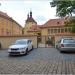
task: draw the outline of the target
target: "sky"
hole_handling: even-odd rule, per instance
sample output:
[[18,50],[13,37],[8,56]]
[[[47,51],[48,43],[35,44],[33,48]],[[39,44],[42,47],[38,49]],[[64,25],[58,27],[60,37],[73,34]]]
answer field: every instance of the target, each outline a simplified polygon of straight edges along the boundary
[[51,0],[1,0],[0,3],[1,3],[0,10],[1,11],[6,13],[16,21],[22,26],[24,27],[25,26],[25,22],[27,18],[27,14],[31,11],[32,11],[32,15],[35,20],[39,26],[40,25],[41,25],[45,23],[50,19],[58,18],[56,16],[56,8],[51,8],[50,3]]

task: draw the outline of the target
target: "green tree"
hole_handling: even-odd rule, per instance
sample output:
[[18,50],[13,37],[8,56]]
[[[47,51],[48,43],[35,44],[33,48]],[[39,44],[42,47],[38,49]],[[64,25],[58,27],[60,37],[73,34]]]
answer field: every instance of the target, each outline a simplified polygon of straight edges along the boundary
[[60,17],[64,17],[68,16],[72,17],[70,19],[65,21],[65,25],[71,25],[72,27],[72,31],[71,32],[75,33],[75,17],[74,19],[73,14],[75,14],[75,0],[52,0],[52,2],[50,2],[51,7],[56,7],[56,15]]
[[75,33],[75,17],[70,17],[69,19],[65,21],[65,26],[71,26],[72,28],[71,32]]
[[75,15],[75,0],[52,0],[54,1],[50,2],[51,7],[56,7],[56,15],[60,17],[71,16],[72,16],[73,12]]

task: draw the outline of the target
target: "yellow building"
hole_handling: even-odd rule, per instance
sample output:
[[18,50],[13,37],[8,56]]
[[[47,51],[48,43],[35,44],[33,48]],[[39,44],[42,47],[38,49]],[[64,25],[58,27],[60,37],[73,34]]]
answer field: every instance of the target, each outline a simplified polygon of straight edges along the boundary
[[22,35],[22,28],[20,24],[19,24],[5,13],[0,11],[0,36],[4,36],[13,35]]
[[60,36],[60,33],[63,37],[63,34],[67,34],[71,33],[72,27],[68,26],[65,26],[65,18],[52,19],[48,20],[45,24],[41,25],[38,25],[36,21],[34,20],[32,16],[32,12],[30,12],[30,16],[28,15],[27,17],[26,24],[24,28],[24,35],[31,35],[29,34],[33,35],[37,35],[38,37],[37,38],[39,39],[36,39],[40,42],[45,42],[50,39],[54,40],[56,34],[57,36],[59,34]]
[[30,12],[27,16],[27,18],[25,26],[23,29],[23,35],[29,35],[34,33],[29,33],[28,30],[31,29],[32,26],[38,23],[33,19],[31,10]]
[[42,30],[41,31],[42,36],[45,35],[50,35],[63,34],[63,33],[67,34],[71,32],[72,27],[68,26],[65,26],[65,19],[63,18],[64,19],[59,18],[61,19],[52,19],[48,20],[45,24],[41,26]]
[[32,14],[32,12],[30,12],[30,17],[29,15],[29,14],[28,14],[25,27],[24,28],[24,34],[36,34],[40,33],[42,35],[40,36],[54,35],[60,33],[58,34],[63,33],[69,33],[70,32],[72,28],[68,26],[65,26],[64,21],[65,23],[65,18],[53,19],[48,20],[46,23],[40,26],[41,25],[37,25],[37,22],[33,19]]
[[52,40],[52,43],[55,43],[55,40],[59,39],[54,36],[60,35],[59,36],[61,35],[62,37],[65,33],[65,35],[68,34],[70,35],[72,28],[71,26],[65,26],[65,18],[53,19],[48,20],[45,24],[41,25],[38,25],[36,21],[33,19],[32,12],[30,11],[31,12],[27,15],[27,19],[25,25],[25,26],[23,29],[20,24],[19,24],[5,13],[4,13],[0,11],[0,36],[10,36],[14,35],[12,36],[19,35],[17,36],[22,35],[23,36],[28,35],[29,37],[32,36],[36,35],[37,36],[37,40],[36,40],[38,45],[40,43],[46,44],[48,41],[48,40]]

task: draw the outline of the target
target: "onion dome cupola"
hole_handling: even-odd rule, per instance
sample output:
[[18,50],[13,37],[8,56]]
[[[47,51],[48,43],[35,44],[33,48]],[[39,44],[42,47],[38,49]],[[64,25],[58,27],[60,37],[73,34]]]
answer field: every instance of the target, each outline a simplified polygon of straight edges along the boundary
[[30,18],[32,18],[32,11],[30,11]]
[[32,11],[30,11],[30,12],[27,16],[27,18],[26,23],[31,22],[38,24],[37,23],[33,18],[32,15]]

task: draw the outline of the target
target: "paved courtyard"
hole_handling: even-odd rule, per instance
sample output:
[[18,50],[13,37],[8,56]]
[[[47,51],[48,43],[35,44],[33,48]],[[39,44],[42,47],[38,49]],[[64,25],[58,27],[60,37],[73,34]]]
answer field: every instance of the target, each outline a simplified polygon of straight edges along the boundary
[[0,74],[75,74],[75,53],[60,53],[57,49],[53,48],[40,48],[36,49],[32,50],[34,51],[29,52],[29,54],[27,55],[21,56],[15,57],[17,56],[13,57],[9,57],[7,51],[7,50],[0,51]]

